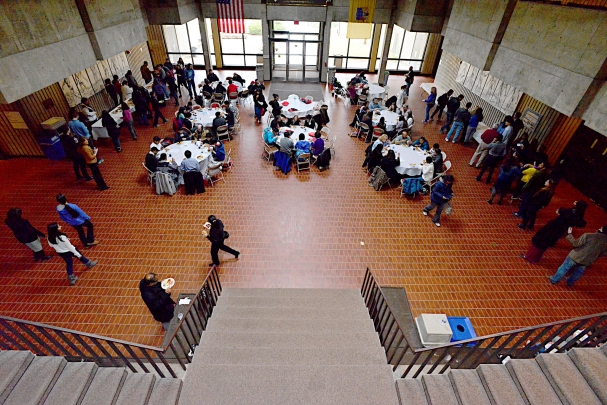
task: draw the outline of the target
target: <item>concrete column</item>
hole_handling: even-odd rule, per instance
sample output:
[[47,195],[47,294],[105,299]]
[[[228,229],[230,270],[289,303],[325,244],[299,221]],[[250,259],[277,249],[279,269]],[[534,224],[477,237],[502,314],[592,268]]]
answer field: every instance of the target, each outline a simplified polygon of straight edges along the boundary
[[261,17],[262,31],[263,45],[262,49],[263,55],[264,77],[264,81],[268,81],[271,80],[271,62],[270,58],[271,56],[269,36],[269,28],[267,16],[267,6],[264,5],[264,12]]
[[205,70],[207,71],[212,68],[212,62],[211,62],[209,46],[207,38],[206,26],[204,16],[201,11],[199,19],[199,26],[201,37],[202,46],[204,55],[205,66]]
[[325,23],[324,24],[324,32],[322,46],[322,56],[321,61],[320,82],[324,83],[326,82],[327,72],[328,58],[329,54],[330,40],[331,26],[333,19],[333,6],[327,6]]
[[370,60],[368,70],[370,73],[374,73],[375,69],[380,40],[381,38],[381,28],[382,24],[375,24],[374,34],[372,38],[372,44]]
[[218,69],[221,69],[223,66],[221,50],[220,39],[218,28],[217,18],[212,18],[211,21],[212,36],[213,38],[214,46],[216,57],[216,65]]
[[383,76],[386,69],[387,62],[393,29],[394,24],[393,23],[393,17],[391,17],[390,22],[387,27],[386,31],[386,35],[382,55],[382,59],[379,70],[378,75],[378,83]]

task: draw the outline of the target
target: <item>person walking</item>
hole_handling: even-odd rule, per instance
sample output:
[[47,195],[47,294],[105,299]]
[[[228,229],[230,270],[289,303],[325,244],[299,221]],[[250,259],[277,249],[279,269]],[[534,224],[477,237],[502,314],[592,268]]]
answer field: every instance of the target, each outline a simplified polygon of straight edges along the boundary
[[135,129],[134,120],[129,106],[126,102],[122,102],[121,104],[123,119],[123,121],[129,130],[130,133],[133,140],[137,140],[137,134]]
[[52,223],[47,226],[48,240],[49,244],[66,263],[66,267],[67,277],[71,285],[75,285],[78,278],[73,272],[73,257],[77,258],[89,268],[91,268],[98,264],[98,261],[92,261],[80,253],[71,243],[69,239],[62,231],[62,227],[56,223]]
[[573,235],[571,226],[568,230],[567,240],[571,243],[574,248],[570,253],[554,275],[548,277],[551,283],[555,284],[561,281],[566,275],[570,273],[569,277],[566,280],[567,285],[571,287],[583,274],[586,268],[595,262],[600,256],[607,256],[607,223],[594,234],[588,233],[584,234],[577,240]]
[[139,286],[141,297],[156,321],[161,323],[165,331],[168,331],[169,326],[174,314],[174,309],[176,304],[170,296],[171,290],[162,288],[161,283],[158,277],[155,273],[149,273],[140,281]]
[[116,122],[113,117],[109,114],[107,110],[103,110],[101,114],[102,126],[105,127],[108,133],[115,148],[116,152],[122,152],[120,140],[120,131]]
[[[475,165],[476,168],[480,168],[486,157],[489,151],[488,147],[499,134],[497,130],[499,124],[495,124],[493,128],[485,130],[481,136],[480,142],[469,163],[469,166],[472,167]],[[476,160],[476,166],[475,164]]]
[[423,215],[427,217],[429,212],[436,208],[436,212],[432,220],[437,227],[441,227],[440,220],[441,214],[446,205],[453,198],[452,185],[455,178],[451,175],[446,175],[437,182],[432,189],[431,196],[431,203],[423,209]]
[[84,138],[80,138],[78,152],[84,156],[87,165],[100,191],[106,190],[110,188],[105,182],[98,167],[98,165],[103,161],[97,159],[97,151],[96,147],[94,150],[88,145],[88,141]]
[[456,97],[452,97],[447,101],[446,108],[447,108],[445,124],[440,128],[440,133],[443,134],[447,132],[451,126],[456,112],[460,107],[461,102],[465,95],[461,94]]
[[545,185],[545,181],[549,179],[548,165],[550,164],[541,162],[537,166],[537,170],[525,185],[521,188],[521,199],[518,211],[513,212],[513,215],[520,218],[524,218],[529,207],[532,197]]
[[30,222],[22,217],[22,210],[19,208],[10,208],[7,213],[7,217],[4,222],[11,230],[18,241],[28,247],[33,253],[33,258],[36,263],[39,259],[43,262],[50,259],[51,256],[46,255],[40,241],[40,237],[44,238],[46,236],[30,224]]
[[254,103],[255,118],[257,124],[261,124],[262,117],[265,113],[266,109],[268,108],[268,104],[266,102],[264,94],[261,90],[256,90],[253,97]]
[[436,87],[432,87],[431,90],[430,94],[428,96],[424,101],[426,104],[426,109],[425,120],[422,122],[425,124],[429,122],[430,118],[430,112],[431,110],[434,106],[436,102],[437,95],[437,91]]
[[158,129],[158,122],[160,118],[162,119],[165,124],[169,121],[164,117],[160,109],[160,103],[158,99],[156,94],[152,94],[151,97],[151,103],[154,113],[154,117],[153,126]]
[[86,162],[83,156],[78,152],[77,147],[77,141],[72,133],[68,130],[67,132],[63,132],[60,136],[60,141],[61,143],[67,158],[72,161],[73,169],[75,173],[77,181],[83,180],[87,181],[94,180],[89,174],[87,170]]
[[230,236],[224,229],[224,226],[221,220],[217,219],[213,214],[208,217],[208,224],[204,225],[210,232],[203,231],[203,235],[211,242],[211,252],[212,262],[208,266],[220,265],[218,254],[220,249],[233,255],[238,259],[240,252],[233,249],[224,244],[225,240]]
[[429,122],[432,122],[434,120],[434,116],[438,113],[438,116],[437,121],[440,121],[444,110],[450,97],[451,97],[455,90],[449,89],[447,93],[442,94],[437,100],[437,105],[430,118]]
[[514,163],[513,159],[511,159],[507,162],[501,166],[499,175],[496,182],[491,190],[491,194],[488,204],[493,204],[493,200],[498,193],[499,195],[499,199],[497,203],[498,205],[502,205],[504,195],[510,191],[511,187],[513,181],[520,176],[520,168],[516,165]]
[[540,261],[546,249],[554,247],[559,240],[566,234],[568,229],[572,227],[577,227],[582,228],[586,226],[586,222],[584,216],[588,204],[584,201],[575,201],[573,208],[560,208],[556,211],[557,217],[553,219],[536,232],[531,241],[532,242],[526,254],[520,254],[521,257],[531,263],[534,264]]
[[555,192],[556,184],[552,179],[547,180],[542,188],[532,196],[525,214],[522,218],[522,223],[518,225],[519,228],[525,230],[532,230],[534,226],[537,212],[543,208],[549,205]]
[[469,111],[472,104],[473,103],[469,102],[464,107],[457,110],[454,115],[454,120],[452,125],[445,139],[446,142],[448,142],[453,134],[453,143],[457,143],[459,139],[460,134],[464,129],[465,126],[468,125],[471,115]]
[[[56,199],[59,204],[57,205],[56,209],[61,219],[65,222],[73,227],[77,232],[82,243],[85,248],[91,247],[99,243],[94,237],[94,227],[90,220],[91,218],[81,209],[77,205],[68,203],[66,195],[58,194]],[[87,229],[86,236],[84,230],[85,226]]]

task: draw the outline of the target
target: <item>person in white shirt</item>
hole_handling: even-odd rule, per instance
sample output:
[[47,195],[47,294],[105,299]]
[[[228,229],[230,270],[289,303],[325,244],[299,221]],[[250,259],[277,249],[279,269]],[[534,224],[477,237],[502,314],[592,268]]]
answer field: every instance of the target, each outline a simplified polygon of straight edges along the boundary
[[122,96],[122,101],[126,103],[127,100],[132,98],[133,89],[128,84],[127,80],[123,80],[121,88]]
[[66,263],[67,277],[71,285],[74,285],[79,278],[73,274],[73,257],[76,257],[89,268],[94,267],[99,261],[92,261],[83,256],[71,243],[69,239],[62,231],[62,227],[56,223],[52,223],[47,226],[47,236],[49,244]]
[[434,176],[434,166],[432,157],[428,156],[427,156],[425,161],[422,165],[422,177],[424,184],[424,194],[428,192],[430,188],[430,183]]
[[90,106],[90,102],[87,98],[83,97],[82,99],[81,97],[81,103],[79,106],[81,110],[85,115],[87,118],[88,123],[91,124],[96,121],[98,119],[96,111]]
[[405,113],[405,117],[407,121],[407,127],[409,128],[413,125],[414,121],[412,112],[413,111],[409,110]]
[[406,85],[402,85],[404,86],[401,86],[401,89],[397,95],[396,107],[397,106],[399,110],[400,109],[402,108],[407,98],[406,91]]
[[153,137],[153,141],[150,145],[150,150],[154,147],[156,147],[158,151],[159,151],[165,148],[161,145],[162,140],[160,137],[156,136]]

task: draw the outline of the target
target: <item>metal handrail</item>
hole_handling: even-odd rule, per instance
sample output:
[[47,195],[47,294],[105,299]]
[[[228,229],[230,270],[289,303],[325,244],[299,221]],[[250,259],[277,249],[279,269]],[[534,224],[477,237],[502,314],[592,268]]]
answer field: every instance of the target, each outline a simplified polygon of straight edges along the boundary
[[367,268],[361,289],[361,293],[380,338],[380,342],[384,348],[388,362],[395,371],[399,366],[405,368],[400,377],[407,377],[411,372],[413,378],[426,374],[431,374],[441,366],[438,373],[442,374],[449,369],[463,368],[472,369],[481,364],[499,363],[506,358],[533,358],[543,352],[564,352],[574,347],[594,347],[607,342],[607,312],[595,314],[523,328],[425,348],[413,348],[393,314],[381,289],[371,270]]
[[204,331],[222,290],[216,266],[212,266],[196,295],[182,313],[183,315],[167,342],[161,347],[150,346],[94,334],[4,316],[0,316],[0,350],[27,350],[41,356],[62,356],[71,361],[92,361],[101,366],[127,367],[134,372],[141,371],[145,373],[155,372],[164,379],[168,374],[174,378],[178,377],[173,368],[176,362],[184,371]]

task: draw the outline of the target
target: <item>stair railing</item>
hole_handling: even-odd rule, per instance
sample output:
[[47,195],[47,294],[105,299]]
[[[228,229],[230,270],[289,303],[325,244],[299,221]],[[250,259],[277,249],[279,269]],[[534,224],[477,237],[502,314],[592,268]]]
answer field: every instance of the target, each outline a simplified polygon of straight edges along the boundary
[[401,379],[410,375],[415,378],[423,374],[433,374],[438,368],[438,374],[443,374],[449,369],[473,369],[482,364],[497,364],[508,358],[518,359],[533,358],[541,353],[563,353],[574,347],[595,347],[607,341],[607,312],[539,325],[426,348],[413,348],[391,310],[379,285],[370,269],[367,269],[361,289],[361,293],[377,331],[388,361],[394,370],[399,372]]
[[174,368],[180,366],[185,372],[187,363],[190,363],[194,352],[221,293],[222,289],[216,267],[214,265],[210,270],[196,295],[184,310],[176,328],[164,346],[160,347],[149,346],[98,335],[4,316],[0,316],[0,350],[26,350],[40,356],[63,356],[69,361],[78,361],[94,362],[101,366],[127,367],[133,372],[156,373],[163,378],[169,376],[178,378]]

